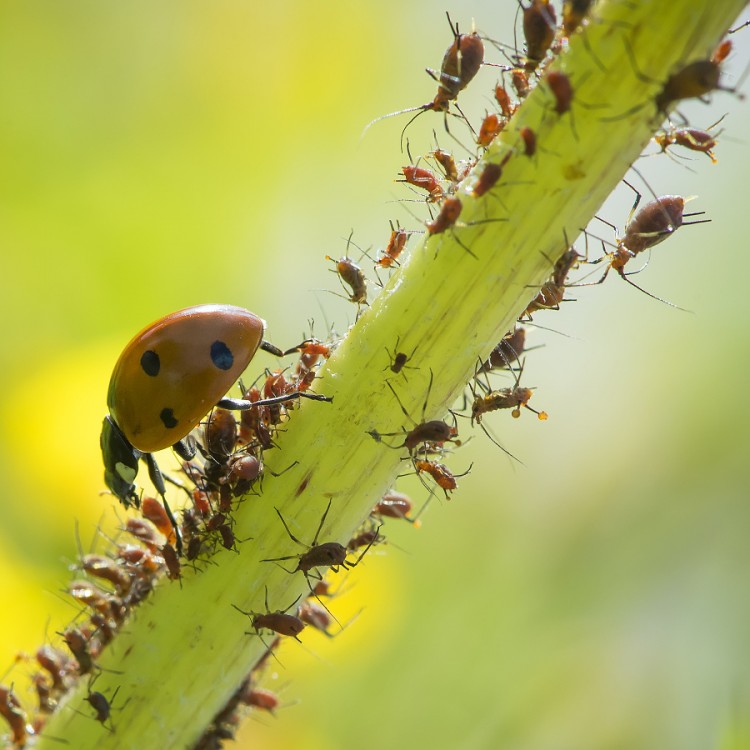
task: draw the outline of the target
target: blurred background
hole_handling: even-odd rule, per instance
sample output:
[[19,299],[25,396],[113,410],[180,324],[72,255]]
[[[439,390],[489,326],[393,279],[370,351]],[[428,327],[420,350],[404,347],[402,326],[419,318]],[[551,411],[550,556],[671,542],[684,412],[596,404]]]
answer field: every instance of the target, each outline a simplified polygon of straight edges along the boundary
[[[637,283],[691,313],[658,303],[613,277],[601,286],[569,291],[564,308],[534,315],[548,330],[532,330],[524,382],[537,388],[532,404],[550,413],[547,422],[495,413],[486,422],[524,465],[513,464],[481,435],[450,459],[456,473],[475,463],[450,502],[433,502],[420,529],[390,521],[387,539],[346,582],[334,608],[340,619],[362,614],[333,642],[316,633],[285,647],[266,680],[284,704],[276,717],[260,716],[244,723],[237,747],[288,748],[408,747],[550,749],[750,747],[750,607],[749,402],[747,397],[750,303],[743,289],[750,272],[747,236],[748,103],[720,91],[709,106],[698,103],[681,108],[703,129],[727,113],[714,166],[702,154],[642,159],[639,166],[656,192],[700,196],[689,207],[706,212],[712,224],[685,228],[657,250]],[[76,557],[75,522],[87,550],[99,524],[117,524],[103,486],[98,439],[110,371],[123,345],[145,324],[172,310],[207,301],[246,306],[268,320],[270,340],[292,346],[314,318],[317,335],[353,323],[354,307],[320,289],[339,290],[323,256],[343,254],[350,230],[361,247],[379,249],[388,241],[389,218],[416,228],[416,220],[395,200],[414,197],[393,182],[405,162],[397,144],[405,116],[377,123],[360,143],[363,125],[379,115],[432,100],[436,86],[422,69],[439,66],[451,38],[444,11],[461,25],[513,44],[515,4],[490,9],[477,0],[438,6],[430,2],[248,4],[230,0],[117,4],[79,1],[61,4],[29,2],[6,5],[0,15],[0,143],[4,177],[0,183],[0,472],[2,476],[0,674],[31,705],[25,685],[32,666],[20,659],[69,623],[76,611],[61,595]],[[460,103],[476,123],[490,107],[498,70],[482,70]],[[460,148],[444,136],[442,118],[427,112],[408,132],[414,155],[430,150],[434,128],[444,148]],[[748,38],[739,33],[723,80],[732,85],[747,65]],[[633,198],[622,186],[600,214],[623,227]],[[408,479],[400,487],[421,504],[427,492]],[[488,44],[488,60],[505,62]]]

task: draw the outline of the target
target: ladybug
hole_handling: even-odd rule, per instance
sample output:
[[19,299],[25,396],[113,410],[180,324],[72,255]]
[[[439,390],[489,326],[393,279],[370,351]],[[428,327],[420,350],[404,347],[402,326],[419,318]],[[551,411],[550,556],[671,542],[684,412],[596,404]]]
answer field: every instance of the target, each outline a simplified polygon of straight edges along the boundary
[[[152,482],[164,500],[165,492],[164,479],[151,453],[172,446],[186,461],[194,455],[196,449],[184,440],[206,414],[216,405],[231,409],[243,410],[304,396],[316,400],[333,400],[320,395],[294,392],[275,398],[253,402],[239,399],[222,398],[245,369],[259,348],[281,357],[282,351],[263,339],[265,324],[262,319],[244,308],[228,305],[209,304],[187,308],[162,317],[138,333],[124,349],[115,366],[109,385],[107,400],[109,415],[105,417],[100,440],[105,470],[104,475],[106,485],[126,507],[141,505],[134,484],[140,459],[146,462]],[[165,502],[165,508],[176,528],[171,512]]]

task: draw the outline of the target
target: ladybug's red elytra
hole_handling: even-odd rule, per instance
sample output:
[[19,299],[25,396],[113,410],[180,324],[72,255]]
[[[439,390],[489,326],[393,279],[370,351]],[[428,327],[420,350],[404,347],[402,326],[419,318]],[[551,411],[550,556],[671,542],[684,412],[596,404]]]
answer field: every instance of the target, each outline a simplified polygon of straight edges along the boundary
[[110,414],[104,420],[100,441],[104,460],[106,484],[126,507],[140,505],[134,484],[139,458],[146,460],[152,481],[163,498],[165,493],[163,479],[150,453],[172,446],[182,455],[192,455],[190,448],[181,443],[215,405],[241,410],[304,396],[318,400],[332,400],[319,395],[293,392],[280,397],[253,402],[223,397],[245,369],[259,348],[281,357],[283,352],[263,339],[265,324],[262,319],[244,308],[229,305],[207,304],[184,309],[161,318],[138,333],[124,349],[115,366],[109,386],[107,401]]

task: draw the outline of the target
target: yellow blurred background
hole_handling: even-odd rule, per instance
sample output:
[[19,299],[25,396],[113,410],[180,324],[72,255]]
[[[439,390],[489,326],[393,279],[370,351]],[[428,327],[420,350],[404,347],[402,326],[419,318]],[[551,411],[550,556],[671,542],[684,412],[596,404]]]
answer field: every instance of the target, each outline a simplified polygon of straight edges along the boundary
[[[333,642],[313,632],[302,646],[286,644],[269,680],[285,705],[276,718],[250,719],[240,731],[238,748],[513,748],[519,750],[749,747],[750,419],[745,376],[750,360],[747,221],[748,103],[718,92],[710,105],[684,106],[693,124],[704,128],[726,113],[715,166],[700,154],[678,164],[661,155],[638,163],[657,193],[699,194],[690,209],[705,211],[713,224],[685,228],[658,249],[637,283],[693,313],[662,306],[613,277],[600,287],[571,290],[561,312],[539,312],[534,320],[557,331],[533,330],[524,378],[550,421],[492,415],[487,422],[524,465],[512,464],[480,434],[450,460],[455,472],[475,464],[451,502],[433,502],[420,530],[390,522],[388,540],[347,580],[337,613],[361,615]],[[15,3],[0,10],[1,291],[0,442],[3,522],[0,528],[0,674],[22,686],[31,666],[13,662],[19,652],[30,653],[76,614],[61,595],[76,557],[75,520],[87,549],[103,516],[114,518],[103,485],[98,439],[110,371],[124,343],[145,324],[174,309],[207,301],[244,305],[268,320],[271,340],[291,347],[313,319],[319,336],[331,321],[340,332],[353,320],[354,307],[320,289],[338,289],[324,256],[342,254],[351,228],[360,246],[384,247],[391,219],[417,226],[397,200],[410,195],[392,182],[404,162],[397,143],[405,117],[378,122],[360,143],[362,127],[375,116],[431,100],[435,87],[422,68],[438,67],[450,39],[444,9],[468,31],[473,17],[482,33],[512,44],[515,7],[489,9],[477,0],[442,7],[424,0],[373,4],[288,2],[274,7],[227,0],[204,3]],[[484,69],[461,102],[475,123],[490,106],[497,70]],[[439,117],[426,112],[408,132],[414,154],[428,151],[435,128],[443,147],[454,148]],[[601,214],[623,226],[633,195],[621,187]],[[743,74],[748,38],[738,33],[726,74],[729,84]],[[420,503],[427,494],[417,482],[402,485]]]

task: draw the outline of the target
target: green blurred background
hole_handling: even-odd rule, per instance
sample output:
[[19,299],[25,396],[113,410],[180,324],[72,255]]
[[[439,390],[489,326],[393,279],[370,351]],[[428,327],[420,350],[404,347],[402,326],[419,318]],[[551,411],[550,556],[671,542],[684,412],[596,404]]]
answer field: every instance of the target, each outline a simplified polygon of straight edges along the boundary
[[[237,747],[302,748],[394,747],[562,749],[750,747],[748,712],[750,514],[747,367],[750,362],[747,222],[748,104],[718,93],[711,105],[685,106],[693,124],[704,128],[728,111],[715,165],[700,155],[678,164],[663,156],[638,163],[657,192],[700,196],[690,208],[706,211],[713,224],[685,229],[658,249],[638,283],[694,313],[660,305],[614,278],[599,287],[578,290],[560,312],[539,312],[536,321],[561,333],[534,330],[525,376],[549,422],[493,414],[487,422],[525,465],[513,465],[485,439],[475,439],[450,459],[456,472],[475,464],[450,503],[433,503],[420,530],[389,522],[389,541],[349,578],[335,609],[342,617],[365,610],[335,642],[313,633],[302,646],[286,645],[267,679],[286,705],[276,718],[260,717],[243,725]],[[61,597],[75,553],[74,518],[87,548],[102,517],[112,527],[111,499],[103,496],[98,438],[110,370],[124,343],[147,322],[180,307],[214,300],[243,305],[267,318],[271,340],[291,346],[313,318],[320,336],[330,320],[341,331],[353,320],[353,307],[320,289],[338,289],[323,256],[342,254],[349,231],[363,247],[385,245],[389,218],[417,226],[396,199],[411,196],[392,182],[403,162],[397,144],[404,117],[377,123],[359,143],[362,126],[380,114],[429,101],[435,87],[422,68],[438,66],[450,39],[444,9],[468,31],[473,17],[481,31],[512,44],[514,4],[488,9],[484,3],[287,3],[271,6],[227,0],[184,2],[24,2],[0,10],[1,289],[0,462],[2,478],[0,671],[63,627],[76,613]],[[485,69],[461,103],[476,121],[489,106],[497,71]],[[435,128],[444,147],[455,147],[429,112],[408,131],[414,154],[428,151]],[[633,195],[622,187],[601,212],[622,227]],[[747,61],[747,38],[738,34],[726,80],[737,80]],[[4,678],[21,691],[31,666],[21,660]],[[426,493],[418,483],[405,481],[402,488],[421,502]]]

